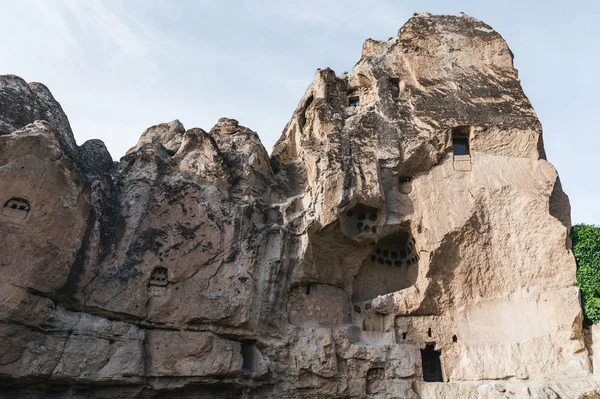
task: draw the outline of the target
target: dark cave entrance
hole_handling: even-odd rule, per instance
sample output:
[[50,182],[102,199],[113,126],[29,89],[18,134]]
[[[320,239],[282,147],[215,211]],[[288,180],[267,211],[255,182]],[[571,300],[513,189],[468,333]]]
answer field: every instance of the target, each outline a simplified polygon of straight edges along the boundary
[[427,344],[425,349],[421,349],[421,353],[423,374],[423,380],[426,382],[443,382],[442,368],[440,358],[441,352],[434,349],[435,345],[433,344]]

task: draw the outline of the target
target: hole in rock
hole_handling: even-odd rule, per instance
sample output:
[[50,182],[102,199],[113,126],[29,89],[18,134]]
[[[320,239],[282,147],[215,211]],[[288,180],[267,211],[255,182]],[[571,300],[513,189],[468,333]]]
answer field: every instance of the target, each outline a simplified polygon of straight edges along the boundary
[[466,155],[470,154],[469,144],[470,126],[459,126],[452,129],[452,138],[453,152],[455,156]]
[[399,183],[398,190],[403,194],[408,194],[412,192],[412,177],[400,177],[399,179]]
[[150,285],[166,286],[168,283],[168,269],[167,269],[163,267],[156,267],[152,272],[150,277],[149,284]]
[[409,232],[398,232],[385,237],[377,242],[372,252],[366,257],[354,279],[353,286],[353,301],[362,301],[393,292],[409,287],[415,283],[418,273],[418,267],[410,267],[406,269],[399,268],[403,264],[398,258],[403,254],[411,259],[415,259],[414,249],[409,248],[412,238]]
[[345,217],[342,218],[340,228],[346,237],[352,237],[364,234],[370,234],[371,232],[375,232],[374,227],[370,221],[376,222],[378,212],[376,208],[370,207],[362,204],[358,204],[351,209],[345,212]]
[[256,371],[257,367],[256,345],[256,341],[247,341],[241,343],[241,353],[243,362],[242,367],[243,371],[251,373]]
[[371,231],[372,233],[376,233],[377,230],[375,226],[373,226],[372,228],[371,226]]
[[348,106],[351,107],[358,107],[360,104],[360,96],[356,95],[352,95],[348,97]]
[[427,332],[428,337],[432,337],[432,331],[430,327]]
[[307,284],[306,287],[306,295],[310,295],[310,284]]
[[407,339],[407,332],[402,332],[402,339],[405,340]]
[[9,200],[4,204],[4,215],[10,218],[15,219],[25,219],[30,209],[30,206],[28,201],[21,198],[13,198]]
[[457,336],[455,335],[453,335],[452,340],[454,343],[457,343]]
[[395,101],[399,98],[400,88],[400,79],[396,78],[389,78],[389,82],[390,92],[393,100]]
[[441,363],[440,358],[441,352],[435,350],[435,344],[427,344],[425,349],[421,349],[422,368],[423,374],[423,380],[426,382],[443,382],[443,377]]
[[148,287],[151,295],[157,296],[158,295],[163,295],[167,292],[168,278],[168,269],[163,267],[156,267],[152,272],[148,283]]

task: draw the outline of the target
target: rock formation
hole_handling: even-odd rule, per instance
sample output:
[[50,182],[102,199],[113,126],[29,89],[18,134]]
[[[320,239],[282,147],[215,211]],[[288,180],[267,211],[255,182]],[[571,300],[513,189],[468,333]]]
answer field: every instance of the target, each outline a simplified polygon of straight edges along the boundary
[[520,85],[510,50],[498,33],[473,17],[420,14],[410,19],[390,41],[366,40],[360,60],[349,73],[338,75],[330,69],[318,70],[270,157],[254,132],[224,117],[208,132],[198,128],[186,130],[178,120],[151,127],[118,163],[113,162],[102,141],[92,140],[77,147],[66,116],[45,86],[12,76],[0,76],[0,370],[0,397],[147,398],[575,398],[600,386],[593,373],[593,336],[585,343],[574,261],[568,237],[570,208],[554,167],[545,160],[541,126]]

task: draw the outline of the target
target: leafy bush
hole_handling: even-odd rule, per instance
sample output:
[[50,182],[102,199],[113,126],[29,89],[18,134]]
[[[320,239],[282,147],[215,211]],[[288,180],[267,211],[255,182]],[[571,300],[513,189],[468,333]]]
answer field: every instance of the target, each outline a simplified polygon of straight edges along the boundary
[[595,324],[600,322],[600,227],[591,225],[580,224],[572,227],[571,236],[573,244],[573,251],[577,264],[577,281],[582,293],[583,309],[586,319]]

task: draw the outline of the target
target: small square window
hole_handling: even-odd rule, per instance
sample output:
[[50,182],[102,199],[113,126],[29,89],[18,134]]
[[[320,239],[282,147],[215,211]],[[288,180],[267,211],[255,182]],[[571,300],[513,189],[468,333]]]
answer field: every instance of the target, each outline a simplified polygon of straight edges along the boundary
[[400,79],[396,78],[391,78],[389,79],[390,87],[390,92],[394,100],[397,100],[399,97],[400,89],[399,91],[400,83]]
[[454,155],[469,155],[469,143],[468,138],[464,137],[454,137],[453,140],[453,151]]
[[360,104],[360,97],[358,96],[352,96],[348,98],[348,106],[351,107],[358,107]]

